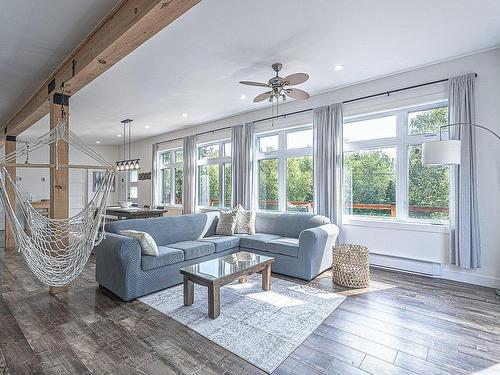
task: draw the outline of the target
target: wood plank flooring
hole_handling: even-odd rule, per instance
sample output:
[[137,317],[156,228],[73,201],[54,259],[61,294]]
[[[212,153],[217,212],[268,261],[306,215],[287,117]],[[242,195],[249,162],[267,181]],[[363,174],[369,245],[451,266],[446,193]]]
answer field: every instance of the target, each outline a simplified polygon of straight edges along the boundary
[[[67,292],[54,296],[33,277],[18,252],[0,250],[0,374],[263,374],[257,368],[173,320],[138,301],[124,303],[98,287],[94,279],[95,264],[93,257],[82,274]],[[376,269],[372,269],[372,285],[368,289],[346,290],[334,285],[328,271],[310,283],[316,286],[343,294],[349,298],[276,370],[274,374],[353,374],[468,374],[487,369],[491,374],[500,372],[500,302],[496,300],[494,290],[455,282]]]

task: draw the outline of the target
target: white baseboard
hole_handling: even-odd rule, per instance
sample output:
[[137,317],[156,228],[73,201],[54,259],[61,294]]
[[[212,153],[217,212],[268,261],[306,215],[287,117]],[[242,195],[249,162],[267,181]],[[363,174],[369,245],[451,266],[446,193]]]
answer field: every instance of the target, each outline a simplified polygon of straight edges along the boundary
[[440,264],[436,263],[404,258],[397,257],[379,254],[370,253],[370,264],[376,266],[422,274],[430,276],[439,276],[441,267]]
[[461,282],[493,288],[500,288],[500,279],[493,277],[475,274],[458,269],[452,269],[437,263],[423,261],[419,260],[403,258],[380,254],[370,253],[370,265],[402,271],[421,274],[433,277],[446,279]]
[[466,271],[462,271],[459,269],[450,269],[442,267],[441,272],[441,278],[456,281],[488,287],[495,288],[500,288],[500,278],[488,276],[473,274]]

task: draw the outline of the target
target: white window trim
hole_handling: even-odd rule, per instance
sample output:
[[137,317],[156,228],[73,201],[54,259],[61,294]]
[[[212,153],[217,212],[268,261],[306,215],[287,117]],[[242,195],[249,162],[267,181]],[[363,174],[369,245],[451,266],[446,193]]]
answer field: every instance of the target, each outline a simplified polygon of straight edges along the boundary
[[[278,198],[279,204],[278,211],[268,210],[274,212],[287,212],[286,169],[286,159],[290,157],[311,156],[313,155],[313,147],[289,149],[286,148],[286,137],[287,133],[292,133],[312,129],[312,123],[273,131],[262,132],[255,134],[254,167],[255,184],[256,188],[254,190],[254,200],[256,203],[256,209],[260,211],[268,211],[259,208],[259,186],[258,163],[260,160],[273,159],[278,159]],[[265,153],[259,151],[259,138],[268,137],[269,136],[278,135],[278,150]]]
[[[182,204],[175,204],[175,169],[183,169],[183,162],[175,162],[175,151],[182,151],[182,148],[177,147],[177,148],[162,150],[157,153],[157,160],[156,177],[157,185],[155,201],[155,205],[158,205],[162,204],[167,207],[182,207]],[[171,169],[171,177],[170,175],[172,193],[170,198],[170,202],[162,202],[162,190],[163,178],[162,174],[163,170],[168,168]],[[170,152],[171,156],[171,162],[164,164],[163,161],[163,155]]]
[[[443,107],[448,105],[448,100],[441,100],[433,103],[413,106],[371,114],[346,117],[344,120],[344,124],[357,121],[396,115],[396,137],[348,142],[344,142],[344,152],[372,149],[389,148],[396,148],[396,218],[343,214],[346,222],[356,223],[357,222],[379,222],[388,225],[395,222],[401,223],[440,226],[447,226],[449,221],[441,220],[416,219],[408,217],[408,189],[409,167],[407,154],[409,146],[420,145],[424,142],[439,140],[439,133],[424,134],[412,135],[408,134],[408,113],[413,112]],[[442,139],[447,139],[447,133],[442,133]]]
[[[231,143],[230,139],[226,139],[213,142],[200,143],[196,145],[196,156],[197,160],[196,169],[196,198],[197,210],[204,211],[204,210],[225,209],[230,207],[224,206],[225,188],[224,164],[229,163],[230,165],[232,161],[231,156],[224,156],[225,146],[226,143]],[[222,204],[218,206],[204,206],[198,204],[199,178],[199,166],[207,166],[209,165],[219,165],[219,193],[220,191],[219,202]],[[200,147],[207,146],[211,146],[214,145],[219,145],[219,157],[217,158],[204,159],[200,160],[198,155]]]

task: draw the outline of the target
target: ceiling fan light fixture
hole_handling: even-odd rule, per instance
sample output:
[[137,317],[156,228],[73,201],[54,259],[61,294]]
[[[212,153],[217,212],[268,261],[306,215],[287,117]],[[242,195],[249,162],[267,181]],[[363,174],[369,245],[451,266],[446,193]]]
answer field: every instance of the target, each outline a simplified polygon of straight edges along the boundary
[[[277,75],[269,79],[268,83],[249,81],[240,81],[240,83],[245,85],[270,88],[271,90],[260,94],[253,99],[255,103],[268,99],[270,103],[274,103],[278,104],[280,100],[285,101],[288,96],[297,100],[304,100],[310,97],[308,93],[302,90],[291,88],[288,87],[301,84],[309,80],[309,75],[305,73],[295,73],[288,75],[283,78],[278,75],[282,68],[282,63],[276,63],[271,66]],[[242,95],[239,99],[242,99],[247,96]]]

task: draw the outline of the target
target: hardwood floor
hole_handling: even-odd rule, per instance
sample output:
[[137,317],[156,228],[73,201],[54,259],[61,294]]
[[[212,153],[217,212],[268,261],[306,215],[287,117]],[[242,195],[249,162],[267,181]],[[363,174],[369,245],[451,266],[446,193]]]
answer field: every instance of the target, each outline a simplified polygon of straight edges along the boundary
[[[259,374],[263,372],[182,325],[138,301],[124,303],[110,296],[94,282],[94,258],[67,292],[54,296],[33,277],[18,252],[0,250],[0,374],[137,374]],[[326,272],[311,283],[320,287],[349,296],[336,311],[276,370],[275,374],[465,374],[487,369],[492,373],[500,373],[500,306],[493,289],[383,270],[372,269],[372,284],[369,289],[344,290],[332,284],[330,272]]]

